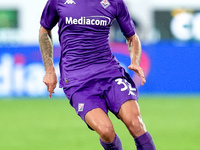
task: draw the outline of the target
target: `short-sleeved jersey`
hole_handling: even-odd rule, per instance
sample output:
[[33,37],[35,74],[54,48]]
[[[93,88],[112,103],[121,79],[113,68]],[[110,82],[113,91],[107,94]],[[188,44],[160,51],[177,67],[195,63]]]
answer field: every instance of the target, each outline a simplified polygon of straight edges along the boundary
[[112,54],[109,44],[109,38],[108,38],[111,24],[112,25],[112,20],[116,19],[119,25],[124,36],[129,37],[135,34],[135,30],[134,25],[131,19],[126,6],[123,0],[48,0],[48,1],[43,11],[40,23],[45,28],[51,30],[58,22],[59,32],[58,30],[60,44],[61,48],[60,67],[60,87],[67,87],[76,86],[89,80],[93,78],[111,78],[120,77],[124,75],[124,70],[116,59]]

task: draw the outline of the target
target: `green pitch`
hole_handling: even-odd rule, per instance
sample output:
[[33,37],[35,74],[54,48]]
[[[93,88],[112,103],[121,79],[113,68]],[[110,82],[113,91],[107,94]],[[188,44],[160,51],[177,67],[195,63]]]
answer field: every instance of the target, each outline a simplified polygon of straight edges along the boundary
[[[80,150],[103,150],[99,143],[99,136],[94,132],[89,130],[87,127],[76,114],[73,108],[70,107],[68,100],[60,98],[45,99],[43,98],[29,98],[7,99],[1,98],[0,103],[0,150]],[[151,134],[158,150],[200,150],[200,97],[190,96],[154,96],[156,97],[148,96],[141,96],[139,102],[143,118],[148,130]],[[131,137],[123,124],[111,114],[109,114],[114,125],[116,131],[120,138],[121,138],[124,150],[136,150],[133,139]]]

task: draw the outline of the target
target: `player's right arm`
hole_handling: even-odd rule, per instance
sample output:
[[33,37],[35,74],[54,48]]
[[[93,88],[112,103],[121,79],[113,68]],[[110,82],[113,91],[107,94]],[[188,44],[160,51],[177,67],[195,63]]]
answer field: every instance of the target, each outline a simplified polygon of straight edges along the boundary
[[41,26],[39,32],[39,37],[40,53],[41,51],[42,58],[46,73],[44,77],[43,82],[46,84],[48,92],[49,92],[49,97],[51,98],[57,83],[57,77],[55,71],[55,69],[53,63],[53,45],[51,33],[51,30],[48,30]]

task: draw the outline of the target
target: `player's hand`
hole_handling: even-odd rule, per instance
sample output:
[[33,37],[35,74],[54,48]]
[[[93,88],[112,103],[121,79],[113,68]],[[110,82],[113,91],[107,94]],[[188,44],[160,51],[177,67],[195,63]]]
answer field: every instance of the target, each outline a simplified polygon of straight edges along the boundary
[[57,81],[57,77],[55,71],[46,71],[46,73],[43,79],[43,82],[46,84],[48,92],[49,92],[49,97],[51,98],[52,97],[52,93],[54,93],[54,89],[56,88]]
[[140,84],[144,85],[146,83],[146,79],[145,78],[144,73],[141,67],[137,65],[132,64],[128,66],[128,69],[133,70],[136,74],[137,75],[141,78],[141,82],[143,82]]

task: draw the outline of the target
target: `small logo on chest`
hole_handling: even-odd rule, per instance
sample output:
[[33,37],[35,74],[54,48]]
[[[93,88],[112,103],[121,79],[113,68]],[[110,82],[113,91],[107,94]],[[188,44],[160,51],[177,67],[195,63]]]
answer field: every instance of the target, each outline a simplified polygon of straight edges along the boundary
[[67,1],[63,4],[77,4],[73,1],[75,0],[65,0]]
[[102,6],[106,9],[110,4],[108,0],[103,0],[100,2]]

